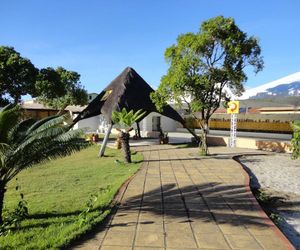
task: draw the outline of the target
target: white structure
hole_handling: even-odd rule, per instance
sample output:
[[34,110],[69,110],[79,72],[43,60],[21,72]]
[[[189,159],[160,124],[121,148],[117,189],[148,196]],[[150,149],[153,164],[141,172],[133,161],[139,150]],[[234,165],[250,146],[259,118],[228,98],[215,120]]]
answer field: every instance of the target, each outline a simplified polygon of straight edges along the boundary
[[[101,132],[100,129],[100,115],[97,116],[81,120],[74,125],[73,128],[74,129],[82,129],[86,132]],[[76,118],[78,114],[73,114],[73,119],[75,119]]]
[[[158,113],[152,113],[139,122],[141,134],[144,137],[154,137],[158,136],[159,132],[159,128],[161,128],[163,132],[172,132],[176,131],[176,130],[179,125],[179,123],[173,120]],[[99,115],[97,116],[81,120],[74,125],[74,129],[82,129],[86,132],[92,132],[105,133],[107,130],[109,125],[103,115]],[[118,133],[114,128],[111,133]],[[73,119],[78,115],[79,114],[74,114]],[[136,125],[132,126],[136,129]]]
[[179,123],[167,117],[161,115],[161,114],[153,112],[154,113],[151,113],[140,122],[140,127],[141,133],[143,137],[154,137],[158,135],[159,133],[159,128],[161,128],[163,132],[169,132],[176,131],[177,128]]
[[[173,120],[158,113],[152,112],[139,123],[140,127],[141,135],[144,137],[157,137],[159,134],[159,128],[161,128],[163,132],[174,132],[179,127],[179,123]],[[81,120],[74,125],[72,129],[81,129],[89,133],[105,133],[107,130],[109,125],[103,115],[100,115]],[[43,104],[39,103],[35,100],[30,100],[22,103],[22,108],[31,113],[31,117],[35,118],[40,119],[57,113],[57,111],[48,107],[44,106]],[[73,120],[78,116],[78,114],[87,106],[68,106],[66,109],[70,114]],[[97,96],[96,92],[89,95],[89,103]],[[33,115],[38,112],[44,116],[40,118]],[[116,133],[118,131],[113,130],[112,133]],[[135,130],[137,125],[134,125]],[[132,133],[134,134],[134,130]]]
[[[144,137],[157,137],[159,134],[159,128],[161,128],[163,132],[174,132],[179,127],[179,123],[173,120],[158,113],[152,112],[146,117],[141,121],[139,123],[141,134]],[[80,121],[74,125],[74,129],[82,129],[87,132],[91,132],[104,133],[107,131],[109,125],[103,115],[99,115],[94,117],[88,118]],[[90,93],[88,98],[90,103],[98,94],[94,93]],[[119,133],[114,128],[111,133]],[[79,114],[73,114],[73,119]],[[133,127],[136,129],[136,125],[134,123]],[[136,133],[133,130],[132,134]]]
[[96,93],[89,93],[88,96],[88,102],[90,103],[93,99],[97,97],[99,95]]

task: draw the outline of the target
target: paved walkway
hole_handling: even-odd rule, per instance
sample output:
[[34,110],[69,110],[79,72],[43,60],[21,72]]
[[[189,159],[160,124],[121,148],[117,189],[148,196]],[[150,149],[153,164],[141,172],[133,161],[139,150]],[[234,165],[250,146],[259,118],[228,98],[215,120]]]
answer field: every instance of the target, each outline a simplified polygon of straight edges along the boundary
[[237,150],[233,152],[226,148],[215,147],[211,149],[212,157],[197,157],[197,149],[187,148],[177,149],[173,146],[155,145],[137,148],[144,154],[145,163],[142,168],[131,181],[123,195],[120,206],[108,225],[91,239],[81,245],[76,249],[99,249],[103,250],[114,249],[150,249],[252,249],[268,249],[272,250],[281,249],[294,249],[286,239],[262,211],[252,194],[248,185],[248,176],[237,162],[230,158],[235,154],[244,154],[247,150]]

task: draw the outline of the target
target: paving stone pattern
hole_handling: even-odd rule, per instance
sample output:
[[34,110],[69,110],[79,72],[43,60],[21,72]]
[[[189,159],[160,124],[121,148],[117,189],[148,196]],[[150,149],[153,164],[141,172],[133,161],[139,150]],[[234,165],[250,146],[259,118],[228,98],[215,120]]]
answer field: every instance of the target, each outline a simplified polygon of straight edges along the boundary
[[294,249],[283,238],[260,208],[246,183],[247,177],[239,164],[231,158],[233,154],[237,154],[237,150],[233,153],[228,148],[219,148],[211,149],[212,157],[197,157],[197,149],[189,148],[176,148],[172,146],[155,145],[136,148],[144,154],[144,165],[129,184],[122,198],[120,206],[108,225],[91,239],[81,244],[77,249],[99,249],[103,250],[120,249],[150,249],[241,249],[245,250],[266,249],[274,250],[281,249]]

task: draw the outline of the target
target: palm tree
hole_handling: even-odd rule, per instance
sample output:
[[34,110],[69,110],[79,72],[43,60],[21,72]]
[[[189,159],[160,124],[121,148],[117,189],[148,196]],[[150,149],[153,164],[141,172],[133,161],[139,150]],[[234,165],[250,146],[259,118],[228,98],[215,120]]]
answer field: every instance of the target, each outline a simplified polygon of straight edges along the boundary
[[128,112],[124,107],[120,112],[116,111],[113,111],[112,115],[112,119],[113,123],[124,127],[124,129],[117,128],[117,129],[120,133],[119,137],[121,141],[123,151],[124,151],[125,160],[127,163],[131,163],[131,157],[129,141],[130,134],[129,133],[132,129],[133,131],[132,124],[135,122],[141,119],[145,113],[141,110],[136,111],[135,114],[133,110],[132,110]]
[[3,222],[2,213],[5,192],[7,184],[19,173],[23,170],[41,162],[68,155],[89,145],[89,144],[79,137],[82,132],[69,130],[69,126],[65,123],[66,117],[64,116],[58,116],[48,117],[39,121],[35,121],[31,119],[22,120],[22,114],[19,106],[9,105],[0,110],[0,226]]

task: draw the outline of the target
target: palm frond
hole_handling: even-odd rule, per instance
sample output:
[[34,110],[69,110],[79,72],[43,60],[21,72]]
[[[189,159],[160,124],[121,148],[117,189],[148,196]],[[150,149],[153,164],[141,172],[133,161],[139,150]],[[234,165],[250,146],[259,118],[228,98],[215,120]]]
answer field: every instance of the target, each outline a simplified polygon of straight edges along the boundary
[[10,148],[9,144],[4,143],[0,143],[0,152],[2,152],[8,149],[9,148]]
[[21,121],[14,126],[9,132],[8,135],[8,139],[7,141],[12,144],[16,144],[22,141],[26,135],[27,130],[36,122],[34,119],[28,119]]
[[141,109],[139,110],[135,113],[133,118],[134,122],[135,122],[139,120],[144,116],[146,112]]
[[[75,133],[68,133],[70,134],[60,137],[52,139],[54,140],[49,140],[45,138],[38,139],[33,141],[25,146],[21,147],[14,151],[6,158],[7,160],[6,165],[9,166],[9,169],[14,169],[6,177],[6,181],[10,181],[16,175],[25,168],[29,168],[35,164],[43,162],[60,157],[64,156],[69,155],[90,145],[90,144],[83,139],[75,137],[78,135]],[[30,157],[26,156],[30,154]]]
[[132,124],[144,116],[146,112],[144,112],[141,109],[136,112],[135,112],[132,110],[131,109],[128,113],[127,111],[124,107],[121,111],[113,111],[112,116],[112,121],[116,124],[118,124],[122,126],[128,127],[132,126]]
[[1,109],[1,112],[5,112],[13,109],[16,108],[17,105],[11,104],[9,104],[7,105]]
[[12,125],[8,132],[10,136],[10,144],[2,142],[0,144],[0,180],[6,183],[16,176],[21,171],[26,168],[33,166],[35,164],[59,157],[63,157],[90,145],[90,144],[80,137],[82,132],[78,130],[69,130],[69,126],[64,124],[66,117],[64,116],[55,116],[51,117],[48,117],[40,121],[35,122],[28,120]]
[[17,145],[16,151],[21,151],[25,149],[25,147],[32,147],[32,145],[31,144],[38,140],[39,140],[43,139],[44,141],[48,140],[48,141],[52,140],[57,136],[58,136],[63,133],[66,132],[66,128],[64,127],[49,127],[51,128],[34,133],[30,136],[28,138],[28,136],[21,142]]
[[0,142],[7,142],[8,138],[9,131],[17,124],[21,117],[20,108],[18,105],[6,105],[0,112]]
[[[5,158],[9,151],[11,151],[11,149],[10,145],[9,145],[5,143],[0,143],[0,161],[1,159],[0,165],[1,163],[0,168],[0,173],[1,173],[2,170],[3,172],[2,168],[3,170]],[[1,175],[0,175],[0,179],[1,179]]]
[[60,116],[49,116],[51,117],[47,117],[40,120],[33,124],[27,131],[27,135],[31,134],[34,131],[43,125],[43,124],[47,123],[47,122],[59,117]]

